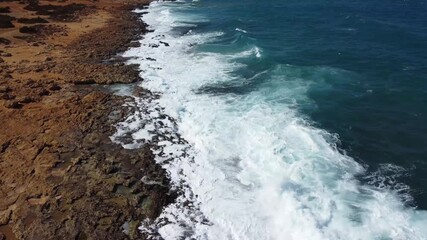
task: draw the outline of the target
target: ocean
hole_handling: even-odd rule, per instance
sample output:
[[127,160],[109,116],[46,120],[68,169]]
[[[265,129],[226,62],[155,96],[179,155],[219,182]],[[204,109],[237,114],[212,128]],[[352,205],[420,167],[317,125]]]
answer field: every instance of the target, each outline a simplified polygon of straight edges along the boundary
[[179,194],[177,201],[166,208],[159,218],[141,225],[141,231],[166,239],[385,239],[427,239],[427,33],[427,1],[399,0],[346,1],[342,0],[201,0],[196,1],[154,2],[146,9],[137,10],[150,31],[142,37],[141,46],[129,50],[123,55],[130,58],[129,63],[139,64],[143,80],[140,85],[153,93],[141,98],[136,96],[126,105],[137,109],[127,120],[119,124],[112,139],[119,142],[125,135],[133,141],[121,142],[125,148],[137,148],[151,142],[157,160],[169,173],[173,187]]

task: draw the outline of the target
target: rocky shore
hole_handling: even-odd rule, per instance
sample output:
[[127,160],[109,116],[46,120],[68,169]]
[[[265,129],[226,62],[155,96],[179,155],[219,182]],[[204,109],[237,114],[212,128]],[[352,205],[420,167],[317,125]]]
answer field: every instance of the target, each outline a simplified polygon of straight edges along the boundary
[[[109,139],[115,130],[113,126],[127,115],[127,109],[120,107],[127,98],[117,96],[101,85],[140,81],[136,67],[125,65],[117,54],[136,44],[135,40],[145,31],[145,26],[131,10],[148,4],[149,0],[24,0],[18,1],[9,0],[0,2],[0,226],[0,239],[146,239],[137,229],[142,220],[157,218],[163,207],[174,200],[174,194],[170,193],[168,179],[164,170],[154,162],[153,154],[148,146],[141,149],[127,150]],[[151,181],[141,182],[143,177]]]

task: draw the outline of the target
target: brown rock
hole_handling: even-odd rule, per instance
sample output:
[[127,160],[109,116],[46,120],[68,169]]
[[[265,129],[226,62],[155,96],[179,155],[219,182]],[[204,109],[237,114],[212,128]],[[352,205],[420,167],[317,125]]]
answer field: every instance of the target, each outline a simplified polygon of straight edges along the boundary
[[[14,34],[8,51],[14,55],[0,67],[1,76],[8,75],[8,79],[0,79],[0,86],[10,86],[0,94],[8,108],[23,108],[15,112],[0,106],[0,121],[4,127],[0,128],[0,193],[10,197],[0,196],[0,206],[15,206],[9,224],[18,239],[147,239],[136,229],[142,220],[157,217],[165,206],[175,198],[168,188],[168,180],[165,170],[156,163],[149,146],[135,150],[124,149],[110,140],[115,124],[127,117],[128,109],[121,107],[126,99],[115,96],[96,85],[73,85],[72,82],[111,84],[117,82],[125,83],[139,80],[137,68],[123,64],[124,59],[116,59],[116,54],[127,49],[131,40],[135,39],[145,28],[129,10],[136,8],[125,4],[143,2],[146,0],[105,0],[101,1],[79,0],[68,0],[64,3],[57,1],[40,0],[36,1],[21,1],[28,4],[24,13],[15,15],[27,17],[43,13],[42,17],[48,19],[49,23],[30,25],[33,34]],[[139,181],[143,177],[163,183],[158,185],[147,185]],[[124,234],[122,226],[128,221],[128,235]],[[22,105],[32,102],[27,107]]]
[[26,201],[31,205],[44,205],[46,203],[49,198],[50,197],[44,196],[46,197],[35,198],[31,198]]
[[9,93],[4,93],[1,95],[1,99],[8,100],[16,99],[15,98],[15,96]]
[[54,83],[50,86],[49,90],[50,89],[52,91],[56,91],[61,90],[61,88],[58,84]]
[[11,91],[11,88],[8,86],[0,86],[0,93],[6,93]]
[[47,90],[43,88],[40,90],[39,89],[38,95],[41,96],[45,96],[50,94],[51,93]]
[[26,97],[22,97],[18,99],[18,102],[26,104],[26,103],[30,103],[34,101],[32,97],[28,96],[24,96]]
[[13,109],[18,109],[22,107],[22,103],[21,105],[18,101],[7,101],[5,105],[5,107]]
[[4,52],[0,54],[1,57],[11,57],[12,55],[13,54],[9,53]]
[[5,38],[1,37],[0,38],[0,44],[8,45],[12,42],[11,41]]
[[11,210],[3,210],[5,211],[0,211],[0,226],[7,224],[10,220],[10,219],[12,212]]

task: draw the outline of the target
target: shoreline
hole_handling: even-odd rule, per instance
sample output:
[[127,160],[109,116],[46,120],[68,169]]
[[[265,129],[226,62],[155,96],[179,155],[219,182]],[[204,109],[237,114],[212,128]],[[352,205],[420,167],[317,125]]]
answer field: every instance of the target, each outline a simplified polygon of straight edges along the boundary
[[[109,140],[115,129],[114,125],[124,119],[128,113],[122,105],[127,99],[97,86],[119,83],[128,83],[140,81],[136,66],[124,64],[124,59],[116,55],[135,45],[135,41],[145,30],[145,26],[131,10],[149,3],[145,0],[121,1],[105,0],[97,2],[82,0],[70,0],[66,2],[38,1],[17,2],[13,1],[0,3],[0,8],[8,13],[0,13],[11,17],[13,28],[0,28],[1,44],[0,120],[3,124],[0,137],[0,239],[102,238],[107,239],[126,239],[145,238],[137,228],[144,219],[154,220],[165,206],[175,199],[169,188],[169,180],[164,169],[155,163],[153,154],[149,146],[139,149],[129,150]],[[154,185],[141,182],[142,177],[162,184]],[[38,18],[45,19],[47,23],[26,24],[21,22],[42,21]],[[1,17],[2,24],[6,17]]]

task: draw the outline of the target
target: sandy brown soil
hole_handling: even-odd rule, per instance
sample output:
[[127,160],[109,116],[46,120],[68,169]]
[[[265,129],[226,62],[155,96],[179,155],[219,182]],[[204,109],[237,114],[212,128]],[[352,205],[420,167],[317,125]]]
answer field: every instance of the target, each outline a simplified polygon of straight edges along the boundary
[[[163,169],[155,164],[152,153],[148,147],[136,150],[125,150],[119,145],[112,143],[109,137],[114,131],[113,124],[123,119],[127,114],[126,110],[120,107],[125,99],[111,94],[97,84],[131,83],[140,80],[134,66],[126,66],[116,54],[135,44],[134,40],[144,32],[145,27],[130,10],[148,3],[148,0],[51,0],[47,1],[25,0],[17,1],[0,1],[0,227],[0,240],[5,239],[144,239],[137,229],[140,221],[157,217],[164,206],[173,200],[173,194],[169,193],[168,180]],[[159,184],[145,184],[139,180],[144,177]]]

